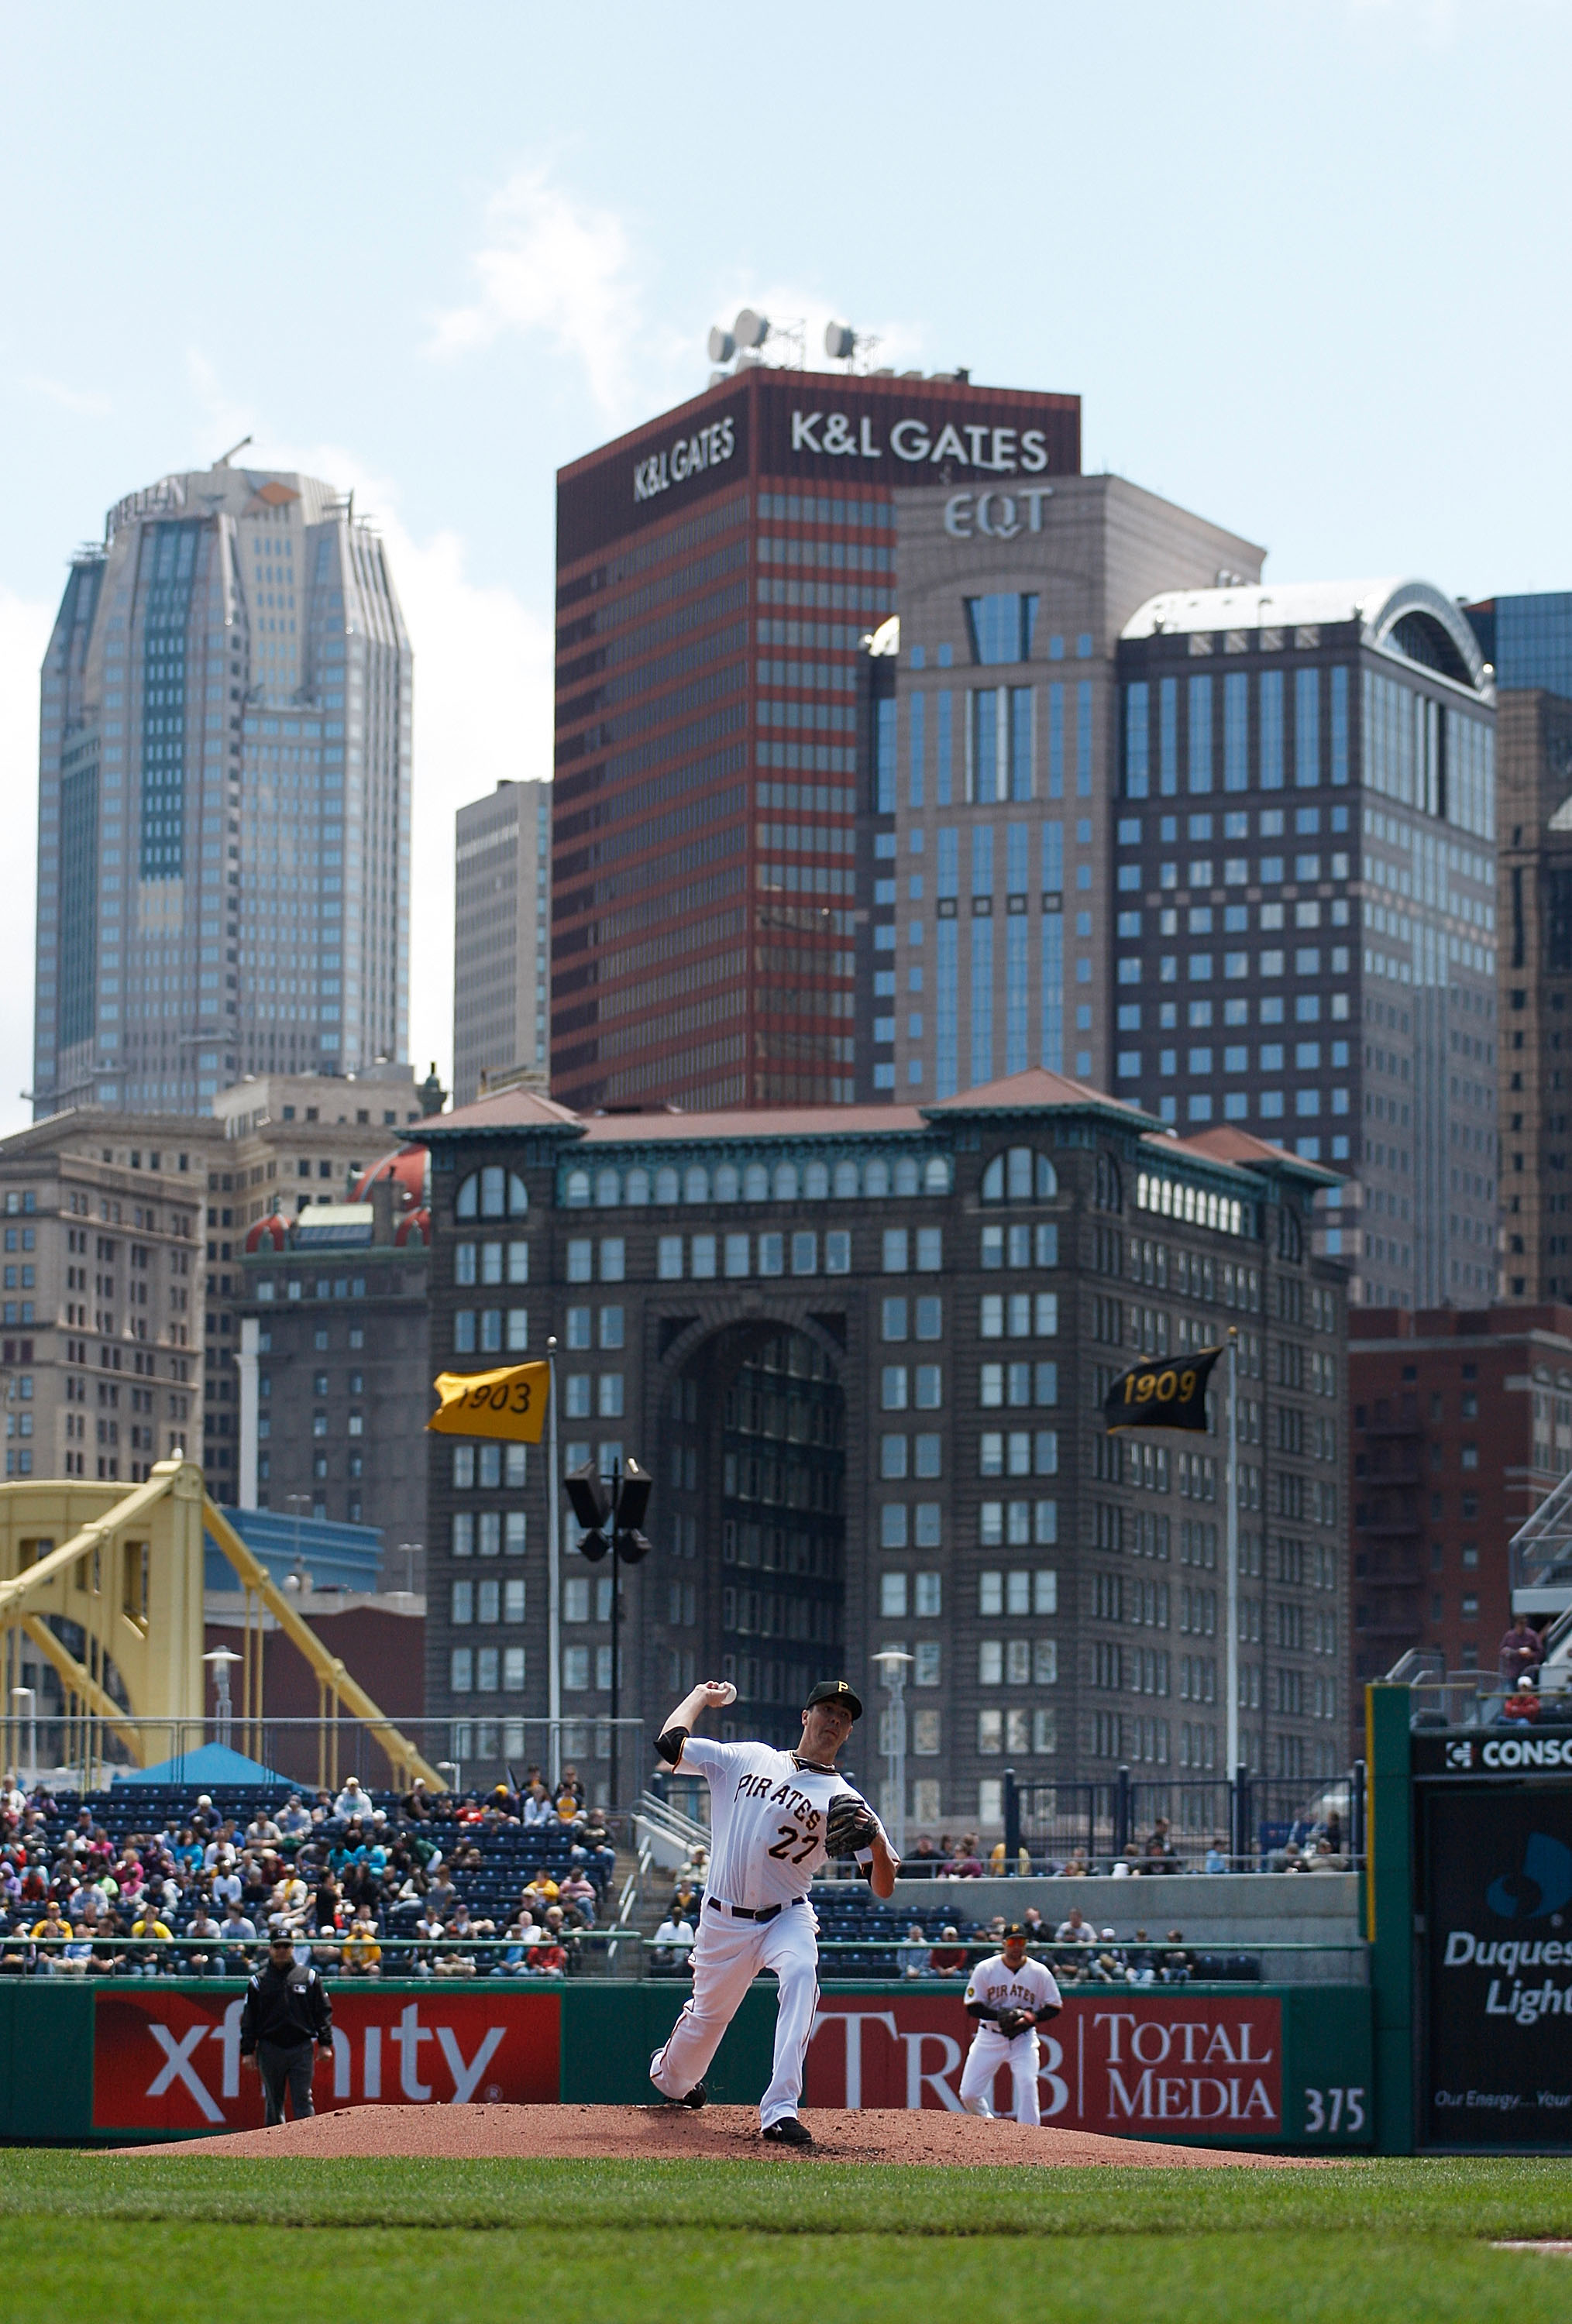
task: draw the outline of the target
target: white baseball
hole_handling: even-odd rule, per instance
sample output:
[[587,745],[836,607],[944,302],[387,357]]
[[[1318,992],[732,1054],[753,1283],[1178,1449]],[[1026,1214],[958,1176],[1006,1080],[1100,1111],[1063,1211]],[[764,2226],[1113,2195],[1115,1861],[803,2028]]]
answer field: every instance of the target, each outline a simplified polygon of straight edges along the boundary
[[712,1683],[709,1683],[711,1691],[720,1705],[729,1705],[737,1700],[737,1690],[735,1684],[729,1682]]

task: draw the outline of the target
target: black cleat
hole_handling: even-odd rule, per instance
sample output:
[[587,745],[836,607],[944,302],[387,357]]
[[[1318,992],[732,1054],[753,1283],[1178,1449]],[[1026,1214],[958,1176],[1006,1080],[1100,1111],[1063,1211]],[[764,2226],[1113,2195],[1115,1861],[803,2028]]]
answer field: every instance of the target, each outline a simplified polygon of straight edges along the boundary
[[703,2082],[699,2080],[678,2103],[692,2110],[701,2109],[707,2104],[707,2090]]
[[815,2142],[805,2126],[796,2116],[785,2116],[763,2129],[762,2135],[764,2141],[798,2149],[810,2148]]

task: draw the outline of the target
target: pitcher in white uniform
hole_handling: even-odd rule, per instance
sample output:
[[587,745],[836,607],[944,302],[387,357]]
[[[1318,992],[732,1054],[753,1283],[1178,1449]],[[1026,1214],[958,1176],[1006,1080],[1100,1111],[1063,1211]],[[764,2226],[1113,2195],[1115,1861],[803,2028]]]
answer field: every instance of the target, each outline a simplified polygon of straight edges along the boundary
[[651,2080],[667,2099],[697,2108],[707,2102],[703,2077],[750,1983],[763,1970],[774,1971],[780,1985],[772,2079],[760,2104],[763,2135],[773,2144],[803,2148],[814,2143],[798,2116],[806,2055],[818,2004],[818,1923],[808,1900],[809,1886],[830,1853],[855,1857],[878,1897],[890,1897],[899,1866],[878,1817],[833,1765],[863,1707],[847,1681],[817,1683],[803,1711],[801,1748],[790,1752],[758,1742],[722,1743],[692,1737],[691,1725],[704,1709],[728,1706],[737,1692],[727,1681],[697,1686],[671,1713],[655,1748],[670,1766],[701,1773],[711,1788],[711,1840],[707,1885],[692,1960],[693,1989],[667,2043],[651,2059]]
[[1060,2013],[1063,2005],[1057,1981],[1045,1965],[1028,1959],[1025,1931],[1019,1923],[1006,1928],[999,1952],[978,1962],[972,1970],[965,1996],[965,2009],[978,2024],[961,2078],[959,2095],[966,2111],[991,2117],[991,2095],[999,2067],[1008,2063],[1013,2076],[1015,2120],[1036,2126],[1040,2122],[1038,2080],[1040,2051],[1035,2028]]

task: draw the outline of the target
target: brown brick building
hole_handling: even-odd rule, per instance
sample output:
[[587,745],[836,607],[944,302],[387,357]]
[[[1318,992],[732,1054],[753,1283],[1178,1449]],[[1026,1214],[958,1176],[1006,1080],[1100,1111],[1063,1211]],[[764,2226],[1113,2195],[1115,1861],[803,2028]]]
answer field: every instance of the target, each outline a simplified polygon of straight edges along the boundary
[[1512,1618],[1508,1542],[1530,1511],[1572,1464],[1572,1305],[1513,1304],[1480,1310],[1349,1309],[1349,1370],[1355,1702],[1364,1681],[1383,1674],[1410,1646],[1438,1648],[1449,1670],[1493,1669],[1498,1641]]

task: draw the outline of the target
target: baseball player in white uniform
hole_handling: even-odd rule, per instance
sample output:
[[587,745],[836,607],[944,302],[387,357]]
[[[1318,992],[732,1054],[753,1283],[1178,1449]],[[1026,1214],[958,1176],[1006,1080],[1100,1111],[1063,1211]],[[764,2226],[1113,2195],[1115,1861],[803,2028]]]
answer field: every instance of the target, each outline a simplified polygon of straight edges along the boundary
[[973,2114],[992,2117],[991,2096],[998,2068],[1008,2063],[1013,2080],[1015,2120],[1036,2126],[1040,2122],[1038,2078],[1040,2050],[1035,2028],[1058,2015],[1064,2005],[1056,1980],[1045,1965],[1028,1959],[1025,1932],[1018,1923],[1005,1930],[1000,1952],[979,1961],[973,1969],[965,1993],[965,2008],[978,2023],[959,2086],[962,2107]]
[[760,2104],[763,2136],[772,2144],[804,2149],[814,2142],[798,2115],[807,2049],[818,2005],[818,1923],[808,1899],[810,1883],[828,1858],[856,1858],[878,1896],[890,1896],[899,1866],[875,1812],[833,1765],[863,1707],[846,1680],[817,1683],[802,1713],[801,1747],[791,1752],[757,1742],[722,1743],[692,1737],[691,1725],[704,1708],[723,1708],[736,1698],[729,1682],[701,1683],[673,1711],[655,1748],[669,1764],[703,1773],[711,1789],[711,1838],[707,1883],[692,1962],[692,1991],[668,2041],[651,2059],[651,2080],[667,2099],[696,2108],[707,2102],[703,2077],[751,1981],[764,1969],[776,1973],[780,1996],[772,2080]]

